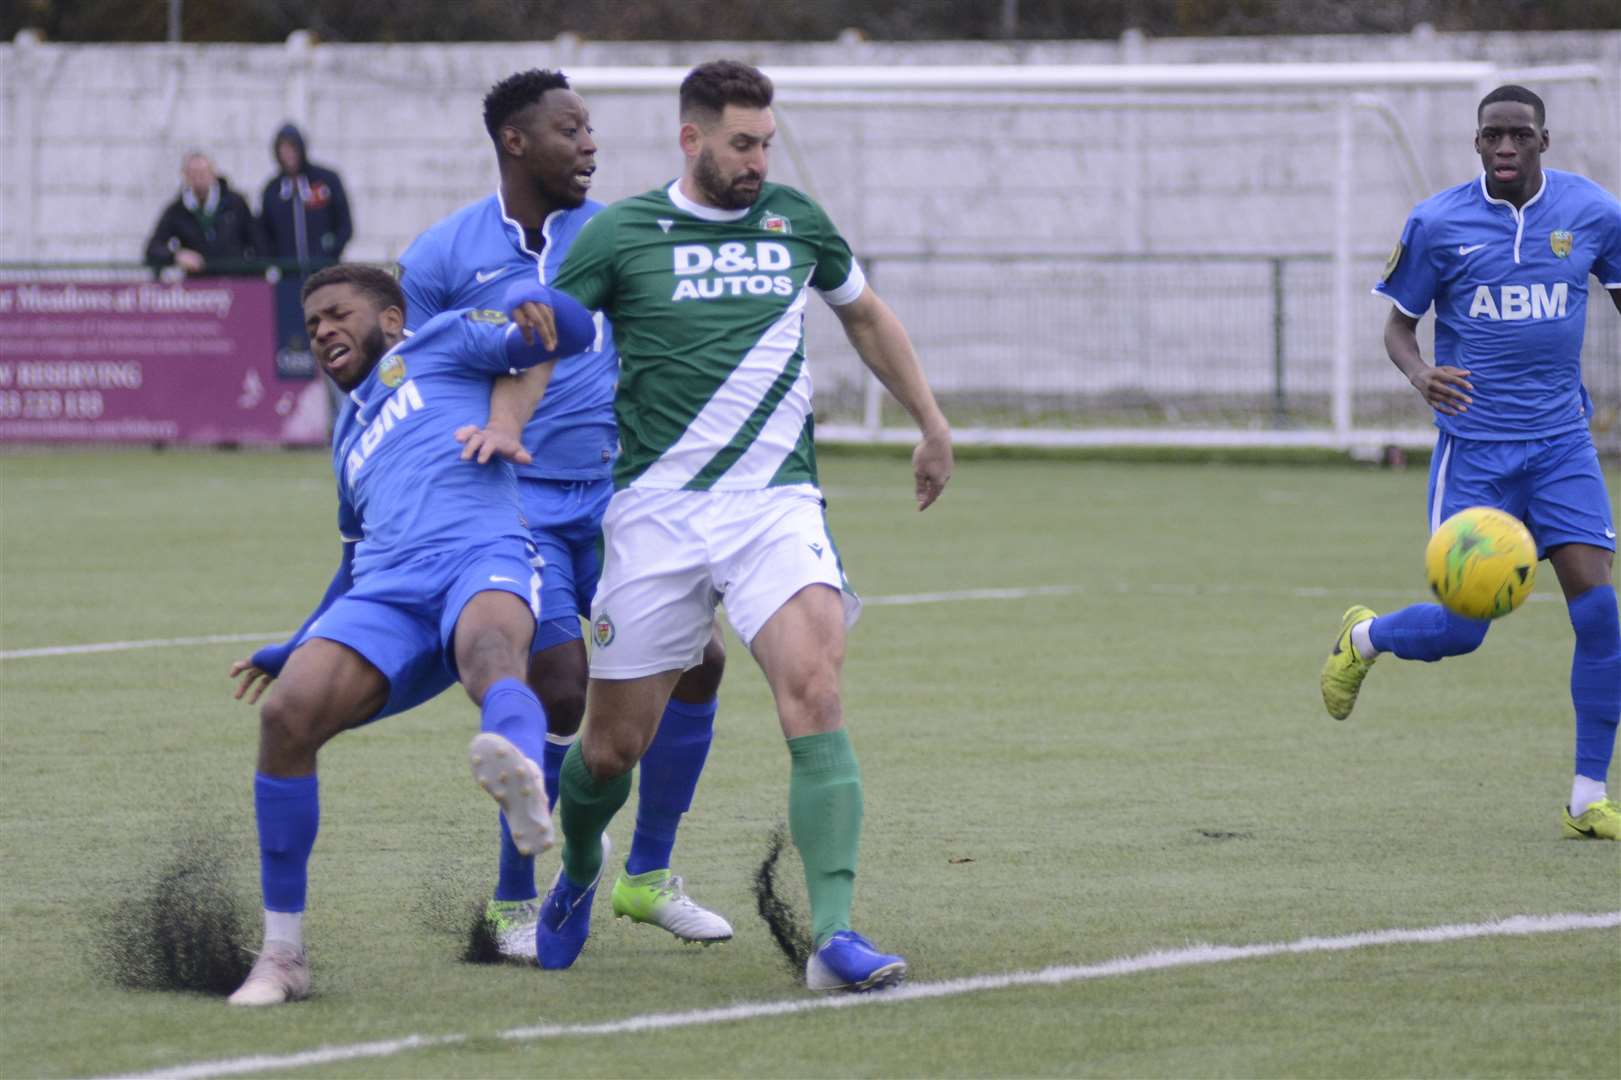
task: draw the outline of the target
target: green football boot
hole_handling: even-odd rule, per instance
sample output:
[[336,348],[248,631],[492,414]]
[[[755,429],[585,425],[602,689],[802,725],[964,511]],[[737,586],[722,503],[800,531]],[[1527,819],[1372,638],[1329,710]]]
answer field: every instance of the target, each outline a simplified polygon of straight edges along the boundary
[[658,926],[684,941],[707,944],[729,940],[733,935],[732,927],[722,916],[699,905],[686,894],[681,877],[670,875],[668,868],[631,876],[622,873],[616,881],[611,894],[612,909],[616,917],[626,917],[635,922]]
[[1350,714],[1355,705],[1360,688],[1367,673],[1375,661],[1363,659],[1352,643],[1351,630],[1362,621],[1376,617],[1376,613],[1365,606],[1355,605],[1346,611],[1332,650],[1323,665],[1320,678],[1322,696],[1326,709],[1334,719],[1343,720]]

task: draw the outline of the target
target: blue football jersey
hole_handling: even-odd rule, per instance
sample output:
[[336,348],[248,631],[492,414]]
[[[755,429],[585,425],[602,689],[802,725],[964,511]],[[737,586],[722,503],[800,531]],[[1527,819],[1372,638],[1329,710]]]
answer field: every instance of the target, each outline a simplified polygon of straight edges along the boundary
[[[421,234],[399,260],[400,283],[407,299],[407,328],[413,332],[439,313],[460,308],[497,308],[511,284],[526,277],[550,284],[582,226],[603,207],[589,200],[577,209],[555,211],[541,224],[545,243],[538,255],[526,245],[522,228],[507,215],[499,192],[450,215]],[[619,367],[610,327],[598,316],[598,336],[593,348],[558,365],[536,411],[523,433],[534,463],[516,467],[520,475],[559,480],[584,481],[610,478],[618,442],[613,403]]]
[[346,539],[358,539],[352,572],[357,583],[371,570],[389,567],[420,555],[508,539],[523,541],[530,537],[521,512],[516,478],[509,463],[498,461],[483,466],[462,460],[454,433],[459,426],[485,421],[493,378],[510,372],[506,337],[517,330],[500,311],[472,310],[440,314],[385,354],[343,405],[333,432],[333,465],[339,493],[339,527]]
[[1577,174],[1547,169],[1541,189],[1521,209],[1488,195],[1485,174],[1434,196],[1414,208],[1375,292],[1388,298],[1410,317],[1421,318],[1433,304],[1436,312],[1435,363],[1468,369],[1473,391],[1469,410],[1457,416],[1435,415],[1439,428],[1464,439],[1519,440],[1549,436],[1587,426],[1592,405],[1582,384],[1580,358],[1586,319],[1589,274],[1596,275],[1604,288],[1621,288],[1621,202],[1595,183]]

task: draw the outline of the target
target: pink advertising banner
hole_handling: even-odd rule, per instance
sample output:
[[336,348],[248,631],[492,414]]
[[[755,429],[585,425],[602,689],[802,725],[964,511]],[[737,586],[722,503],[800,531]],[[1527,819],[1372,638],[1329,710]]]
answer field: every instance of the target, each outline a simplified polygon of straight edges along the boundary
[[0,280],[0,443],[75,442],[320,445],[326,437],[328,411],[326,388],[320,377],[282,378],[277,372],[274,287],[260,279],[213,278],[175,282]]

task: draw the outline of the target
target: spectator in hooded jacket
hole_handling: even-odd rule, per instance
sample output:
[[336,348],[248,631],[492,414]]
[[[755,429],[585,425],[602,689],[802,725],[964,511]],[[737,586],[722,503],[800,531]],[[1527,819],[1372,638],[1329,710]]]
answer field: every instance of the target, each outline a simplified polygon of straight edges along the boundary
[[277,132],[272,147],[280,171],[264,186],[260,219],[261,255],[270,258],[297,260],[301,266],[315,267],[338,261],[353,232],[348,202],[341,179],[335,171],[308,162],[304,138],[298,127],[288,123]]
[[177,197],[166,206],[146,246],[145,261],[156,269],[175,264],[189,274],[241,270],[243,263],[254,257],[256,242],[254,217],[245,199],[217,174],[211,160],[198,150],[185,154],[182,164],[183,183]]

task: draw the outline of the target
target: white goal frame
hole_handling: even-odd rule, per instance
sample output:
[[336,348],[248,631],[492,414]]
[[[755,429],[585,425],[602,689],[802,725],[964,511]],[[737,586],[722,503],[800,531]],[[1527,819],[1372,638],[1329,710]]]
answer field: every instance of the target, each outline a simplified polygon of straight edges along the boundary
[[[1433,88],[1472,90],[1481,95],[1505,81],[1605,84],[1606,74],[1598,65],[1578,64],[1509,70],[1487,62],[1399,63],[1162,64],[909,67],[768,67],[785,120],[799,107],[893,104],[974,107],[991,100],[1014,104],[1124,109],[1163,108],[1180,100],[1255,92],[1298,91],[1299,100],[1279,97],[1273,106],[1331,111],[1335,119],[1337,165],[1332,198],[1333,236],[1331,427],[1320,429],[1141,428],[1119,427],[1070,429],[958,428],[954,436],[963,445],[1062,447],[1128,446],[1320,448],[1356,452],[1388,445],[1423,447],[1433,444],[1434,428],[1378,428],[1357,426],[1352,404],[1353,308],[1365,291],[1353,282],[1352,205],[1355,112],[1370,109],[1384,123],[1405,166],[1415,203],[1431,190],[1400,119],[1381,91]],[[581,67],[569,69],[572,85],[589,94],[676,89],[686,68]],[[862,422],[818,425],[818,440],[858,443],[909,443],[916,438],[911,428],[883,426],[881,405],[884,391],[867,372]],[[1604,119],[1621,165],[1621,103]],[[1332,102],[1304,96],[1316,91],[1340,91]]]

